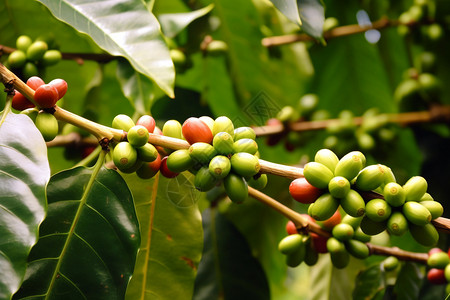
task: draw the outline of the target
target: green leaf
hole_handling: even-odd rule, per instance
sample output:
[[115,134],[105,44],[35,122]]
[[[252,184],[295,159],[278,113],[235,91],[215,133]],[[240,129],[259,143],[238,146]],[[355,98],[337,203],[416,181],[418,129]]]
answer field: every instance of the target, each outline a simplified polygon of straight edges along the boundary
[[406,262],[403,266],[399,274],[394,288],[394,292],[396,295],[397,299],[419,299],[418,297],[421,284],[424,276],[416,263]]
[[178,13],[162,14],[157,17],[161,25],[162,30],[165,35],[170,38],[173,38],[185,28],[193,21],[207,14],[213,9],[214,5],[212,4],[205,7],[191,12],[185,13]]
[[45,217],[46,204],[45,199],[45,187],[50,177],[50,171],[47,159],[47,149],[44,141],[40,133],[36,128],[30,118],[24,115],[9,113],[4,121],[0,126],[0,205],[0,234],[1,238],[0,247],[0,299],[10,299],[11,295],[19,288],[25,274],[27,257],[31,248],[37,240],[39,225]]
[[360,272],[357,277],[355,284],[355,288],[352,295],[353,299],[368,299],[373,298],[378,291],[383,285],[382,280],[382,273],[379,264],[375,264]]
[[154,80],[168,96],[173,97],[173,89],[175,74],[174,67],[167,47],[160,31],[160,26],[156,18],[140,0],[87,1],[71,0],[39,0],[48,7],[55,17],[69,24],[79,31],[87,34],[102,48],[111,54],[125,57],[135,69]]
[[134,300],[153,299],[191,299],[193,291],[194,282],[201,256],[203,244],[203,233],[200,214],[197,205],[197,199],[198,193],[192,185],[193,178],[188,174],[182,173],[173,179],[167,179],[158,174],[152,180],[143,180],[134,175],[125,176],[135,198],[137,212],[141,228],[142,239],[135,270],[126,295],[126,299]]
[[73,299],[123,299],[128,282],[132,274],[140,241],[139,227],[134,208],[133,198],[125,182],[117,172],[101,167],[101,161],[92,169],[80,167],[64,171],[53,175],[47,187],[48,214],[41,226],[39,240],[31,252],[25,281],[15,297],[37,297],[45,295],[46,299],[59,299],[69,297]]
[[198,300],[205,299],[270,299],[270,292],[266,276],[259,262],[252,256],[250,247],[245,239],[237,229],[220,213],[218,213],[217,208],[210,208],[203,211],[203,225],[205,229],[205,243],[202,260],[199,266],[199,271],[196,281],[194,299]]
[[299,14],[299,8],[298,10],[297,0],[270,0],[278,10],[282,13],[290,20],[296,24],[300,26],[302,25],[302,21]]
[[302,22],[302,30],[309,35],[313,37],[318,39],[322,38],[323,32],[323,26],[325,18],[324,8],[320,0],[297,0],[300,17]]

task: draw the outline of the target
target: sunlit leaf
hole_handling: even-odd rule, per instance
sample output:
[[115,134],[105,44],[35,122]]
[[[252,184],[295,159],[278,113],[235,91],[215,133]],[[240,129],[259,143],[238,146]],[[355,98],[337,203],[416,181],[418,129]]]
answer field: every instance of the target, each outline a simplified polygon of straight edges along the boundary
[[270,0],[278,10],[285,15],[288,19],[297,24],[300,26],[302,25],[302,21],[299,14],[299,10],[297,4],[297,0]]
[[323,30],[323,26],[325,18],[324,8],[320,0],[297,0],[299,10],[300,18],[302,22],[302,30],[309,35],[318,39],[322,37]]

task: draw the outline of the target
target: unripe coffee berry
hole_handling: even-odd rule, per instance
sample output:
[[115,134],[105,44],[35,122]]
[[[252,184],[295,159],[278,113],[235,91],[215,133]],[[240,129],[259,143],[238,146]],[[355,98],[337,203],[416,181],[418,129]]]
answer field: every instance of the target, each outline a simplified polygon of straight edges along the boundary
[[397,211],[392,213],[392,214],[389,218],[387,224],[387,229],[390,234],[400,236],[407,232],[409,227],[408,222],[404,215],[401,212]]
[[224,116],[219,116],[221,117],[216,118],[214,122],[212,134],[215,135],[220,132],[225,132],[229,133],[234,139],[234,127],[233,123],[228,117]]
[[346,178],[350,181],[352,181],[358,174],[362,169],[364,164],[361,158],[361,155],[356,151],[349,153],[340,159],[340,160],[336,166],[335,171],[335,176],[342,176]]
[[147,129],[143,126],[139,125],[134,125],[136,126],[131,127],[128,132],[127,134],[127,138],[130,144],[135,147],[141,147],[145,145],[148,141],[149,137],[149,133]]
[[308,210],[308,214],[318,221],[324,221],[328,219],[333,216],[334,212],[335,213],[339,206],[339,200],[335,198],[328,193],[321,195],[315,202],[310,205],[310,209]]
[[246,138],[255,140],[256,136],[256,134],[254,130],[250,127],[239,127],[234,130],[234,140],[236,141]]
[[244,152],[249,153],[253,155],[258,151],[258,145],[255,140],[247,138],[243,138],[238,140],[233,143],[233,152],[235,153]]
[[156,148],[151,144],[150,143],[146,143],[144,146],[136,148],[138,156],[139,159],[145,162],[151,162],[158,158],[158,152]]
[[334,177],[333,173],[329,168],[322,164],[317,162],[310,162],[305,165],[303,172],[304,176],[309,183],[314,186],[320,189],[324,189],[328,187],[329,181]]
[[174,178],[180,174],[176,172],[173,172],[168,168],[167,163],[168,156],[164,156],[166,157],[162,158],[160,168],[161,175],[162,175],[167,178]]
[[213,176],[218,179],[221,179],[226,177],[229,173],[231,169],[231,163],[227,156],[217,155],[210,161],[209,166],[209,170],[212,175]]
[[369,218],[375,222],[381,222],[387,220],[391,214],[392,210],[388,203],[385,201],[381,199],[371,199],[366,205],[366,214]]
[[354,232],[354,230],[352,226],[348,224],[342,223],[338,224],[332,229],[332,236],[341,241],[347,241],[353,238]]
[[370,253],[368,247],[365,243],[358,240],[353,239],[349,239],[351,240],[345,241],[345,245],[348,252],[353,256],[359,259],[364,259],[368,257]]
[[241,203],[247,199],[248,195],[248,186],[246,182],[242,177],[237,175],[230,172],[227,177],[225,177],[223,181],[225,190],[227,194],[231,201],[238,204]]
[[255,175],[259,172],[260,168],[260,164],[258,158],[251,154],[243,152],[241,152],[233,155],[230,160],[231,162],[231,167],[234,171],[236,173],[244,177],[250,177]]
[[363,191],[369,191],[374,190],[380,186],[384,181],[384,173],[383,169],[381,165],[370,165],[361,170],[361,172],[357,175],[355,183],[356,188]]
[[32,39],[28,36],[26,35],[22,35],[18,37],[16,41],[16,48],[21,51],[26,52],[28,48],[32,43]]
[[41,60],[44,66],[51,66],[57,64],[62,58],[61,52],[58,50],[47,50],[44,54]]
[[412,201],[407,201],[402,207],[402,211],[407,220],[412,223],[416,225],[421,226],[428,224],[431,220],[432,217],[430,212],[426,207],[422,205],[418,202]]
[[179,173],[187,170],[193,167],[195,163],[195,161],[190,157],[188,149],[181,149],[173,152],[168,156],[167,161],[167,166],[172,172]]
[[320,149],[316,154],[314,158],[314,162],[320,163],[326,166],[327,167],[334,173],[335,169],[336,166],[339,161],[339,160],[335,153],[332,151],[328,149]]
[[419,176],[415,176],[411,178],[403,185],[403,189],[405,190],[406,197],[406,201],[419,201],[425,193],[427,189],[428,185],[426,180],[423,177]]
[[59,96],[58,92],[55,87],[49,84],[46,84],[39,86],[36,90],[34,95],[34,99],[38,106],[42,108],[49,108],[54,107],[59,98]]
[[294,252],[298,250],[301,246],[303,242],[303,236],[297,233],[296,234],[292,234],[285,237],[279,242],[278,246],[278,250],[282,253],[286,255]]
[[50,141],[54,139],[58,133],[59,128],[57,119],[52,114],[41,111],[36,117],[35,124],[38,129],[41,133],[45,141]]
[[217,152],[218,153],[224,155],[228,155],[232,153],[233,153],[233,145],[234,143],[233,138],[229,133],[225,132],[219,132],[214,136],[213,141],[213,145]]
[[120,171],[129,169],[134,166],[137,160],[137,153],[135,149],[130,143],[126,142],[120,142],[114,147],[113,154],[113,161],[116,166]]
[[390,205],[394,207],[398,207],[402,206],[405,202],[406,198],[406,195],[404,191],[402,186],[395,182],[391,182],[387,184],[386,184],[383,190],[383,194],[385,199],[389,204]]
[[353,217],[360,217],[364,215],[366,209],[366,205],[364,200],[360,194],[351,188],[346,195],[346,196],[340,199],[340,203],[345,212],[349,215]]
[[268,182],[268,178],[266,174],[258,174],[250,178],[250,180],[248,180],[248,185],[256,189],[261,190],[265,188]]
[[44,55],[47,50],[48,50],[48,46],[46,42],[42,41],[35,41],[35,42],[31,44],[27,50],[26,54],[27,58],[31,61],[37,61],[41,59]]
[[330,193],[333,197],[339,198],[343,198],[347,195],[351,188],[350,183],[345,177],[340,176],[336,176],[331,179],[328,185],[328,189]]
[[204,192],[211,190],[216,184],[218,180],[217,178],[212,175],[208,167],[204,166],[198,170],[195,176],[194,182],[194,186],[195,186],[197,190]]
[[24,66],[26,62],[27,58],[25,53],[23,51],[19,50],[15,50],[15,51],[11,53],[8,57],[8,62],[10,67],[13,68],[20,68]]

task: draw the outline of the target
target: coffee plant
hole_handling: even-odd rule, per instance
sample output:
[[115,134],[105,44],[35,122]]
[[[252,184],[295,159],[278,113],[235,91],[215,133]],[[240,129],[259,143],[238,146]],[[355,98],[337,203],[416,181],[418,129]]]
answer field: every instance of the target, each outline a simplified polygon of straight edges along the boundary
[[0,299],[443,299],[450,294],[450,221],[448,217],[450,112],[449,63],[450,4],[442,0],[369,1],[221,0],[119,0],[105,1],[17,0],[0,2],[0,78],[4,88],[0,121]]

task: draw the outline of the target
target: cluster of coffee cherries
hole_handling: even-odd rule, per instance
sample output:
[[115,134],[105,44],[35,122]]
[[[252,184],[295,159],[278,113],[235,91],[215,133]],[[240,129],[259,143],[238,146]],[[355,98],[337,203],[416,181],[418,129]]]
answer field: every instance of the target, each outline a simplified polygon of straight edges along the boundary
[[60,51],[56,49],[50,49],[49,45],[45,40],[41,39],[32,40],[28,35],[20,35],[16,41],[16,49],[8,57],[7,64],[14,72],[23,74],[24,79],[39,75],[39,70],[45,67],[55,65],[61,60],[62,56]]
[[194,185],[199,191],[205,192],[222,183],[229,198],[236,203],[242,203],[248,196],[248,184],[256,188],[264,188],[267,182],[267,175],[259,173],[260,169],[258,146],[255,140],[256,135],[252,128],[248,127],[235,128],[233,123],[228,117],[222,116],[214,119],[204,116],[199,118],[193,117],[186,119],[182,126],[177,120],[170,120],[165,123],[162,130],[163,135],[179,139],[185,139],[191,146],[187,149],[182,149],[174,151],[168,155],[166,162],[167,168],[176,175],[185,170],[195,174]]
[[[34,93],[34,104],[17,90],[16,89],[12,101],[12,107],[17,110],[21,111],[21,113],[28,115],[33,121],[43,136],[45,141],[50,141],[54,139],[58,133],[59,129],[58,122],[52,113],[51,110],[56,104],[65,94],[67,91],[68,86],[66,81],[62,79],[55,79],[46,84],[40,77],[32,76],[27,80],[26,84],[35,91]],[[39,108],[36,108],[35,102]]]
[[415,176],[411,178],[403,185],[398,184],[390,168],[381,164],[365,166],[366,162],[365,156],[360,151],[353,151],[338,159],[335,153],[328,149],[321,149],[316,153],[314,161],[306,164],[304,168],[304,178],[295,179],[290,185],[289,190],[293,198],[300,202],[309,204],[308,213],[314,220],[322,221],[331,217],[340,206],[347,214],[359,220],[359,226],[366,235],[375,235],[387,230],[390,234],[400,236],[404,234],[409,230],[415,240],[419,243],[426,246],[432,246],[436,244],[439,236],[436,229],[430,222],[443,214],[443,206],[433,199],[427,191],[428,184],[422,176]]
[[433,284],[447,284],[447,293],[450,293],[450,250],[446,252],[438,248],[431,248],[428,253],[427,265],[428,269],[427,276],[428,281]]

